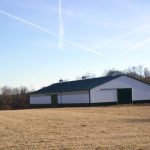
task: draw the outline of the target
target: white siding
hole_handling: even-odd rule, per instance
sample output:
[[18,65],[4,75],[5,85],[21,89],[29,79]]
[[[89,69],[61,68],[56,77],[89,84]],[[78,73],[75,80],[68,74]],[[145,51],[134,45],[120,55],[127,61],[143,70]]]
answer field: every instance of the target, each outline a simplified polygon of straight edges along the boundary
[[[139,81],[126,76],[122,76],[118,78],[104,84],[95,88],[91,89],[91,101],[92,103],[99,102],[103,102],[103,98],[100,99],[99,96],[97,99],[97,92],[104,92],[104,89],[107,89],[109,91],[108,89],[113,89],[113,90],[117,89],[116,90],[120,88],[132,88],[132,97],[133,101],[144,100],[150,100],[150,85],[144,83]],[[112,93],[108,93],[107,99],[106,102],[110,102],[112,99]],[[117,90],[116,92],[116,96],[113,95],[114,97],[113,96],[113,101],[116,101],[117,103]],[[104,93],[100,95],[104,95],[107,93]]]
[[60,104],[62,103],[63,104],[74,104],[78,103],[76,104],[83,103],[89,103],[89,92],[87,91],[82,91],[78,92],[74,91],[76,92],[67,92],[60,94],[59,93],[58,100]]
[[35,96],[30,96],[30,104],[51,104],[51,96],[44,96],[39,95]]
[[96,91],[95,96],[95,98],[94,101],[95,99],[94,103],[105,102],[115,102],[117,99],[117,90],[98,90],[100,91]]

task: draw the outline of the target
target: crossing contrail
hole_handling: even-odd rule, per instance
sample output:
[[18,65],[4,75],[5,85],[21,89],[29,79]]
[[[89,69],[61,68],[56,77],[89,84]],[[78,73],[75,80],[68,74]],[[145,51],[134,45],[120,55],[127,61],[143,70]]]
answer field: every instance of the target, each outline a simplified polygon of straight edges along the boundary
[[59,48],[62,49],[63,48],[63,44],[64,30],[62,18],[62,0],[59,0]]
[[108,45],[109,43],[114,42],[121,39],[130,35],[138,32],[144,29],[149,27],[150,25],[145,25],[141,27],[139,27],[133,30],[126,33],[122,34],[121,35],[114,38],[110,40],[105,43],[99,44],[93,47],[92,49],[97,50],[97,49]]
[[[5,11],[0,9],[0,14],[1,14],[13,19],[28,25],[43,32],[47,33],[57,38],[59,38],[59,36],[55,33],[51,31],[44,28],[43,27],[33,23],[27,20],[11,14]],[[81,49],[85,51],[87,51],[100,56],[103,56],[103,54],[95,50],[84,46],[74,42],[70,40],[66,39],[63,38],[62,40],[67,43],[73,46]]]
[[139,43],[127,50],[122,53],[118,56],[116,57],[118,58],[122,57],[127,54],[131,52],[132,51],[136,50],[137,49],[143,45],[148,42],[150,42],[150,38],[147,39]]
[[55,33],[48,30],[40,26],[29,21],[19,17],[11,14],[7,12],[0,9],[0,14],[2,14],[11,18],[18,21],[28,25],[41,31],[51,34],[53,36],[57,37],[57,33],[56,35]]

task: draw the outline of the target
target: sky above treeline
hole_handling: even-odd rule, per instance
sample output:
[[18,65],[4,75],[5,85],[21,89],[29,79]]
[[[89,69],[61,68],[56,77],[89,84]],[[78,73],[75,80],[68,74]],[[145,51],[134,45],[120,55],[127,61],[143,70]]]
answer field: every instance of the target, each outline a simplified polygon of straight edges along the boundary
[[145,67],[150,67],[150,1],[148,0],[97,0],[32,0],[0,0],[0,80],[0,86],[8,85],[13,87],[18,86],[26,86],[30,88],[37,89],[41,87],[49,85],[61,79],[73,80],[89,72],[97,76],[101,76],[105,70],[108,70],[114,68],[121,70],[127,69],[130,66],[135,66],[142,65]]

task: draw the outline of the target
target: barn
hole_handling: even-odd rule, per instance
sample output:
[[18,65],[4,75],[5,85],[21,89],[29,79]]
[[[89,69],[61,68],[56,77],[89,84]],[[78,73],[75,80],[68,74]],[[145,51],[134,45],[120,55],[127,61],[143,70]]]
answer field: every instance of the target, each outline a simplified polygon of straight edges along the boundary
[[87,105],[116,104],[125,104],[146,102],[150,102],[150,84],[149,84],[126,75],[117,75],[115,76],[108,76],[96,78],[79,80],[66,82],[56,83],[31,93],[30,98],[30,104],[33,106],[51,106],[55,107],[60,106],[68,106],[72,105],[76,106],[83,105]]

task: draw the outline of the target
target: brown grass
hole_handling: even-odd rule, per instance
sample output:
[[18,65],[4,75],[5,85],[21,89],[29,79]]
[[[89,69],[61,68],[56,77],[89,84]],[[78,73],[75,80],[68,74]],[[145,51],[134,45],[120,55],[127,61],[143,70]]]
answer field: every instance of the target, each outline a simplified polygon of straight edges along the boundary
[[37,150],[54,149],[66,150],[73,149],[78,150],[82,149],[89,150],[95,149],[96,150],[115,150],[119,149],[128,150],[150,150],[150,105],[125,105],[121,106],[100,107],[72,108],[65,108],[43,109],[24,110],[8,111],[0,111],[0,150],[9,150],[7,149],[16,150],[22,150],[39,149]]

